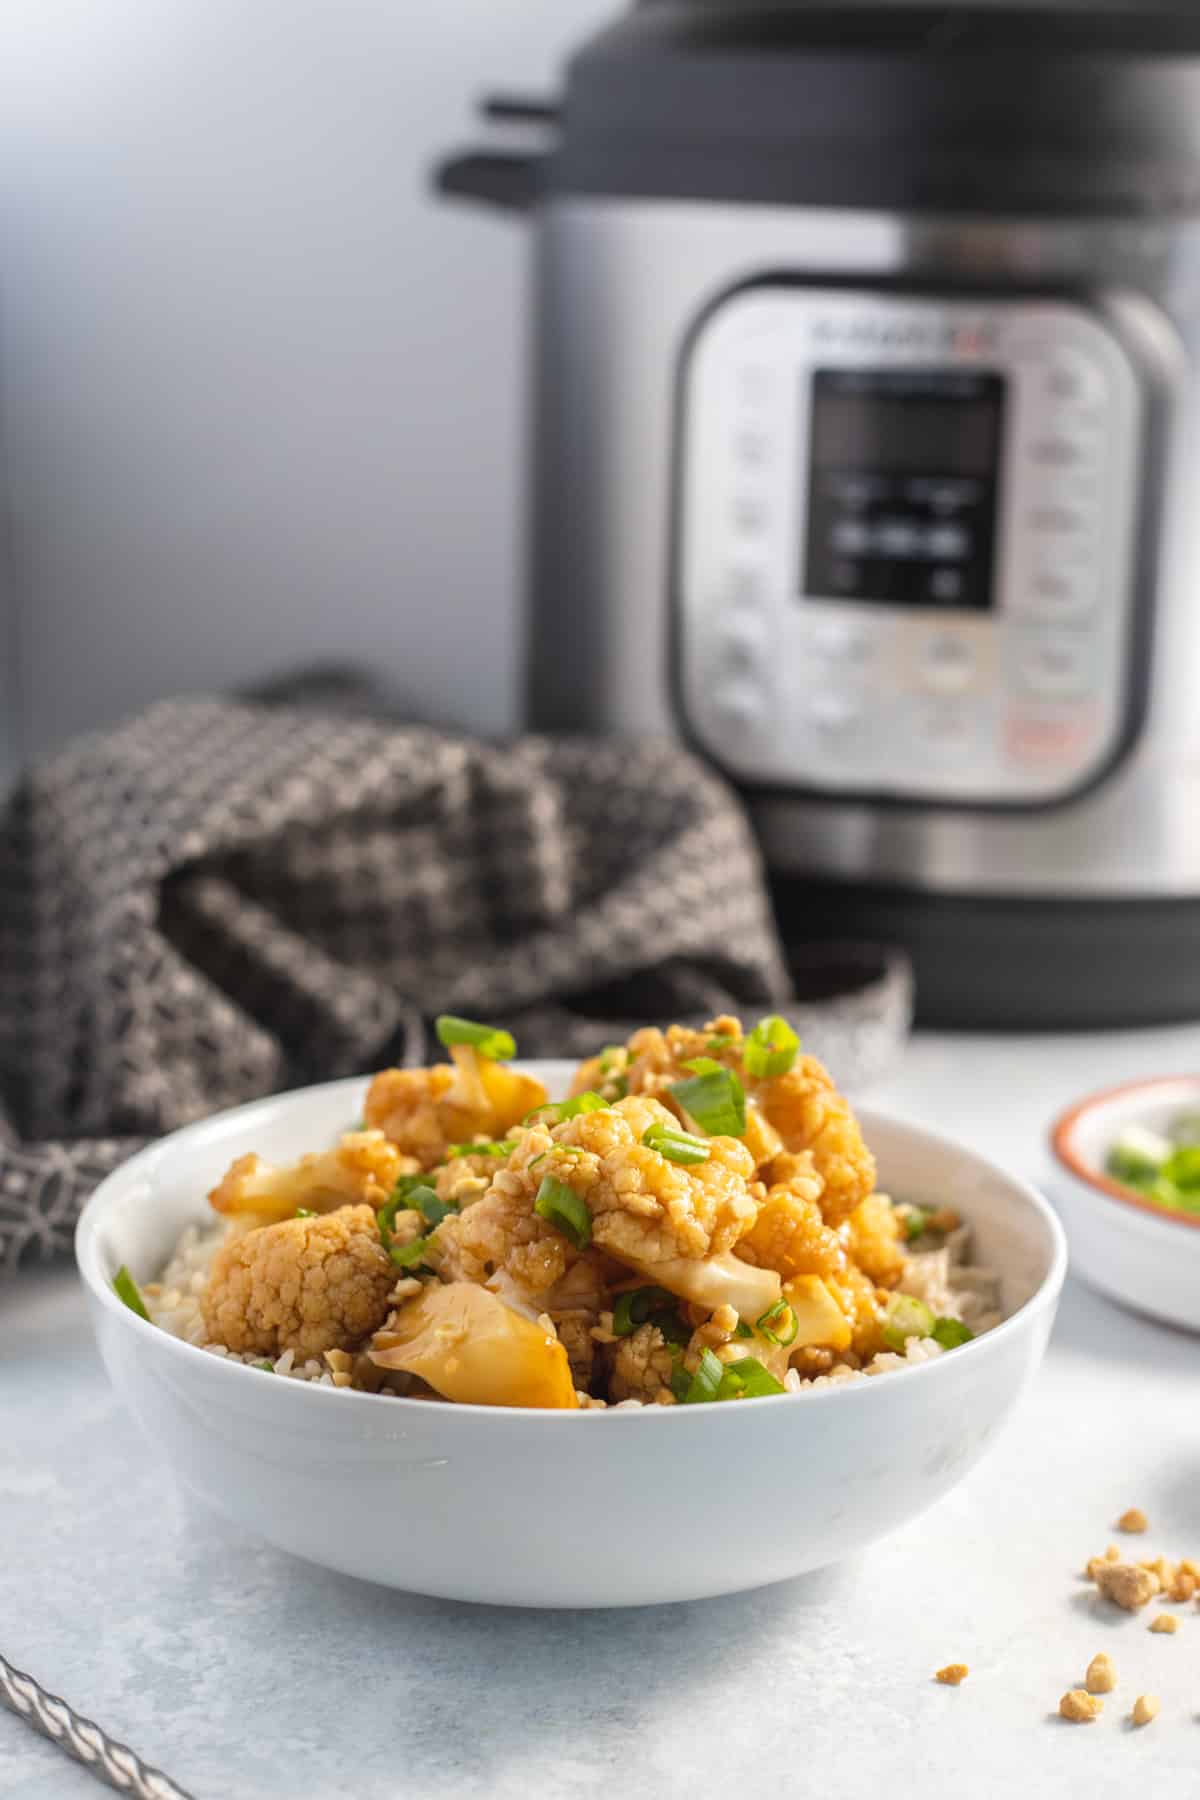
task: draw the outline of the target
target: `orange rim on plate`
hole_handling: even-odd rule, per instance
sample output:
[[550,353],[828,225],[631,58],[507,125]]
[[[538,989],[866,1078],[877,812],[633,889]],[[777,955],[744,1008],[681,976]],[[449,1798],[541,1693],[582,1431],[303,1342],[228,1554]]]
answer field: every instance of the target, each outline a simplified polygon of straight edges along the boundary
[[1097,1107],[1136,1091],[1148,1091],[1185,1083],[1194,1084],[1200,1101],[1200,1084],[1194,1075],[1178,1075],[1169,1077],[1146,1078],[1123,1083],[1090,1095],[1076,1103],[1058,1118],[1051,1131],[1051,1146],[1059,1161],[1077,1178],[1108,1198],[1169,1223],[1200,1229],[1200,1216],[1151,1200],[1085,1162],[1073,1146],[1073,1133],[1080,1118]]

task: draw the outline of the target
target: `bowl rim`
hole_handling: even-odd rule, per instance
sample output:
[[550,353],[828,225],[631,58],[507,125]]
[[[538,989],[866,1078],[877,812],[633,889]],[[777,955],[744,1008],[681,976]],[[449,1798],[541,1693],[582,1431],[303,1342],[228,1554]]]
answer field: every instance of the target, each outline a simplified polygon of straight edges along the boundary
[[1085,1160],[1076,1147],[1074,1139],[1080,1123],[1085,1117],[1135,1093],[1174,1087],[1187,1087],[1200,1094],[1200,1075],[1184,1074],[1138,1078],[1092,1092],[1072,1104],[1059,1115],[1050,1128],[1050,1145],[1052,1152],[1064,1169],[1099,1198],[1115,1202],[1167,1225],[1200,1230],[1200,1214],[1190,1213],[1151,1199],[1126,1186]]
[[[307,1095],[361,1092],[369,1077],[356,1076],[284,1091],[217,1112],[155,1140],[107,1175],[84,1204],[74,1234],[75,1263],[92,1301],[108,1311],[126,1331],[151,1334],[156,1353],[180,1357],[184,1366],[204,1366],[215,1379],[267,1378],[265,1371],[212,1354],[139,1316],[118,1297],[102,1272],[97,1230],[107,1204],[146,1167],[159,1162],[168,1146],[185,1147],[188,1141],[236,1115],[252,1122],[254,1114]],[[886,1383],[925,1377],[946,1366],[962,1367],[962,1358],[987,1356],[1032,1327],[1041,1316],[1056,1307],[1068,1267],[1067,1237],[1056,1212],[1038,1189],[971,1146],[898,1115],[866,1106],[855,1109],[860,1119],[898,1128],[935,1154],[966,1155],[1016,1190],[1046,1229],[1050,1243],[1049,1265],[1035,1292],[998,1325],[956,1349],[952,1360],[942,1356],[887,1372]],[[631,1419],[710,1416],[714,1409],[665,1406],[548,1409],[456,1403],[436,1410],[449,1421],[483,1417],[494,1423],[505,1417],[559,1421],[594,1417]],[[723,1419],[788,1400],[812,1407],[838,1400],[844,1405],[862,1405],[878,1384],[873,1380],[843,1382],[817,1391],[764,1396],[715,1409]],[[429,1414],[431,1402],[343,1390],[313,1382],[285,1380],[289,1391],[317,1396],[316,1405],[335,1399],[340,1406],[420,1408],[423,1417]],[[522,1059],[523,1066],[533,1068],[568,1059]]]

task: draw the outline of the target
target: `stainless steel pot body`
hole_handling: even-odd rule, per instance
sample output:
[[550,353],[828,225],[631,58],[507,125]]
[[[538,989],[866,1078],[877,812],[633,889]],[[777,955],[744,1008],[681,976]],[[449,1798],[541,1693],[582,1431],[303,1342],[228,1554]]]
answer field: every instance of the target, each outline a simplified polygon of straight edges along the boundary
[[[540,727],[679,734],[694,740],[746,793],[772,869],[934,895],[1114,900],[1200,897],[1200,523],[1196,367],[1200,349],[1200,224],[980,219],[670,201],[550,198],[538,210],[531,716]],[[743,296],[822,295],[827,336],[839,308],[889,318],[955,322],[983,301],[991,317],[1067,315],[1116,339],[1126,407],[1098,419],[1097,443],[1124,445],[1099,516],[1128,511],[1096,544],[1113,631],[1100,653],[1121,718],[1096,722],[1097,742],[1060,780],[1037,759],[1054,735],[1036,726],[1066,715],[1053,694],[1030,703],[1031,732],[1016,740],[1031,776],[1006,783],[950,734],[938,755],[889,780],[909,742],[905,719],[960,719],[970,731],[988,703],[967,684],[954,692],[955,639],[989,654],[984,621],[921,607],[881,638],[868,608],[816,618],[828,641],[794,636],[767,649],[767,683],[726,730],[710,707],[725,664],[705,659],[710,610],[737,618],[737,599],[705,597],[704,516],[710,502],[702,449],[714,386],[703,379],[706,333]],[[860,703],[858,750],[838,736],[838,698],[853,690],[854,634],[841,631],[840,618],[863,626],[891,685],[898,656],[913,659],[911,716]],[[1022,555],[1012,482],[996,525],[1001,566]],[[1030,639],[1051,688],[1065,630]],[[809,700],[833,722],[833,741],[794,726]],[[1004,698],[1011,680],[1002,671],[990,693]]]

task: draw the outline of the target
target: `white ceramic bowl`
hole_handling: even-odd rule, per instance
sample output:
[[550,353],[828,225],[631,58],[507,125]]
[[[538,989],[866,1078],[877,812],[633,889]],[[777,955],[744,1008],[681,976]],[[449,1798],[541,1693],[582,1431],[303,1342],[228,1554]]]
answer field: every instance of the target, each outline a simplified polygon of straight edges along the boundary
[[1200,1109],[1200,1075],[1137,1080],[1084,1098],[1065,1112],[1051,1128],[1051,1145],[1059,1166],[1054,1195],[1069,1235],[1073,1268],[1087,1281],[1116,1300],[1179,1326],[1200,1331],[1200,1217],[1167,1208],[1123,1186],[1103,1172],[1107,1154],[1118,1134],[1135,1123],[1163,1133],[1176,1113]]
[[[951,1141],[868,1111],[860,1115],[888,1191],[958,1208],[977,1226],[980,1259],[1001,1271],[1008,1318],[994,1331],[924,1366],[813,1393],[708,1406],[572,1413],[459,1406],[372,1396],[284,1379],[212,1356],[137,1318],[110,1290],[111,1277],[123,1262],[141,1281],[154,1278],[184,1225],[205,1214],[204,1197],[234,1156],[252,1148],[277,1161],[332,1141],[360,1112],[365,1083],[351,1080],[267,1099],[183,1129],[135,1157],[101,1184],[82,1214],[76,1246],[98,1342],[114,1384],[185,1485],[203,1500],[292,1553],[369,1580],[439,1597],[549,1607],[621,1605],[703,1598],[781,1580],[853,1553],[922,1512],[953,1486],[988,1447],[1039,1367],[1067,1264],[1063,1234],[1048,1204],[1032,1189]],[[564,1092],[568,1064],[533,1065],[553,1092]]]

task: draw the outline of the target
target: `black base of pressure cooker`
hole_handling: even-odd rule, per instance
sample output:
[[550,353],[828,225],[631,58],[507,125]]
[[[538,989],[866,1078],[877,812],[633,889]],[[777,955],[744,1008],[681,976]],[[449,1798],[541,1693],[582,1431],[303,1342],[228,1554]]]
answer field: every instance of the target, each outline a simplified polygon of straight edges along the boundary
[[775,877],[771,885],[784,946],[800,965],[810,965],[813,944],[855,937],[900,946],[911,956],[916,976],[916,1023],[930,1027],[958,1029],[1052,1030],[1151,1025],[1200,1019],[1200,900],[1043,900],[939,896],[880,886],[838,884],[795,877]]

